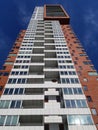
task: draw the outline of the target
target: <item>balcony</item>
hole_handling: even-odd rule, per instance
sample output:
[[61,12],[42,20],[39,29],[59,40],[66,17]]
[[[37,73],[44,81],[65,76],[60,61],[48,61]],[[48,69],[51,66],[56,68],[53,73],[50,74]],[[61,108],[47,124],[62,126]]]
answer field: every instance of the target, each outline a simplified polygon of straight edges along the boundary
[[60,79],[59,72],[57,71],[46,71],[45,74],[45,81],[47,81],[58,82],[59,84]]
[[43,56],[32,56],[31,59],[31,63],[43,63]]
[[46,36],[45,34],[45,39],[48,38],[53,38],[53,35],[51,35],[47,34]]
[[27,109],[30,108],[28,109],[33,108],[43,108],[43,100],[23,100],[22,105],[22,107],[25,109]]
[[54,40],[52,39],[45,39],[45,43],[54,43]]
[[56,58],[56,52],[50,52],[52,51],[48,52],[49,51],[45,52],[45,58]]
[[42,95],[44,92],[45,91],[41,88],[25,88],[25,90],[24,94],[27,95]]
[[36,48],[38,47],[34,48],[33,49],[33,54],[43,54],[44,50],[44,48],[40,47]]
[[44,40],[44,37],[35,37],[35,40]]
[[19,122],[20,126],[42,126],[43,124],[43,116],[39,115],[21,115],[19,118]]
[[27,80],[27,84],[39,84],[44,83],[44,78],[28,78]]
[[37,66],[33,65],[35,66],[30,66],[29,69],[29,74],[32,75],[39,75],[43,74],[43,66],[39,66],[35,65]]
[[41,46],[45,45],[44,44],[43,42],[34,42],[34,47]]
[[45,68],[58,68],[58,65],[57,60],[45,60]]
[[45,45],[45,50],[55,50],[55,45]]

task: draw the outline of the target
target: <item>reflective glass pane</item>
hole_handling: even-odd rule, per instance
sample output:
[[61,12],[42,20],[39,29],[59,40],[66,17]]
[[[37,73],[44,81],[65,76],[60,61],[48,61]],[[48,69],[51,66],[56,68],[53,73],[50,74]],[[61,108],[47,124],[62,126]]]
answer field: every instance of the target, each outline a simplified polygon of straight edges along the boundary
[[75,88],[73,88],[74,94],[77,94],[77,89]]
[[73,89],[69,88],[68,89],[69,94],[72,94],[72,90]]
[[11,124],[11,120],[12,116],[7,116],[6,122],[5,125],[8,126]]
[[3,126],[5,118],[5,116],[0,116],[0,126]]
[[64,88],[64,94],[68,94],[67,88]]
[[71,108],[70,100],[67,100],[65,101],[66,105],[67,108]]
[[4,104],[4,101],[0,101],[0,108],[3,108]]
[[75,125],[80,125],[81,123],[80,118],[77,114],[76,116],[74,116]]
[[20,108],[21,102],[22,101],[17,101],[15,109],[16,108]]
[[87,106],[87,104],[85,100],[81,100],[82,107],[86,108]]
[[16,126],[18,122],[18,116],[13,116],[12,120],[11,125]]
[[77,107],[80,108],[82,107],[81,102],[81,100],[76,100]]
[[74,120],[74,116],[70,115],[72,116],[69,115],[68,118],[68,124],[70,125],[74,125],[75,124]]
[[76,105],[74,100],[71,100],[71,104],[72,108],[76,108]]
[[5,101],[4,108],[8,108],[10,103],[10,101]]
[[78,92],[79,94],[83,94],[82,91],[82,89],[80,88],[78,88]]

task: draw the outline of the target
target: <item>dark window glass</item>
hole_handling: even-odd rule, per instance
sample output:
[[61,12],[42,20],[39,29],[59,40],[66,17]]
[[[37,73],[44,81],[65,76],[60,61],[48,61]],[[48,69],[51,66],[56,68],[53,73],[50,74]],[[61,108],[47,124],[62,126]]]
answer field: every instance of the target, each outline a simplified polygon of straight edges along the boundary
[[12,83],[12,79],[9,79],[8,82],[8,84]]
[[68,83],[69,85],[70,81],[67,77],[66,79],[66,83]]
[[8,95],[9,88],[6,88],[4,91],[5,96],[7,93]]
[[15,109],[16,108],[20,108],[21,102],[22,101],[17,101]]
[[22,80],[23,85],[26,81],[26,79],[22,79]]
[[73,89],[69,88],[68,89],[69,94],[72,94],[72,90]]
[[72,108],[76,108],[76,105],[74,100],[71,100],[71,104]]
[[20,89],[16,88],[14,92],[14,94],[18,94],[18,90]]
[[75,88],[73,88],[74,94],[77,94],[77,89]]
[[23,88],[21,88],[20,87],[19,94],[23,94]]
[[67,88],[64,88],[64,94],[68,94]]
[[13,83],[12,81],[13,84],[17,82],[15,81],[18,79],[13,79]]
[[17,84],[20,84],[21,83],[21,79],[18,79]]
[[20,75],[23,75],[23,72],[21,70]]
[[10,108],[14,108],[15,106],[15,101],[12,101],[11,104]]
[[15,75],[18,75],[20,73],[16,71]]
[[92,100],[91,96],[87,96],[87,100],[88,102],[92,102]]
[[9,74],[10,73],[6,72],[5,71],[4,76],[8,76]]
[[79,81],[76,77],[75,79],[75,83],[79,83]]
[[87,86],[83,86],[83,90],[85,91],[89,91],[88,90]]
[[82,89],[80,88],[78,88],[78,93],[81,94],[82,94]]
[[11,88],[9,91],[9,94],[13,94],[13,90],[15,89]]
[[70,79],[72,84],[73,82],[74,84],[74,79],[73,78]]

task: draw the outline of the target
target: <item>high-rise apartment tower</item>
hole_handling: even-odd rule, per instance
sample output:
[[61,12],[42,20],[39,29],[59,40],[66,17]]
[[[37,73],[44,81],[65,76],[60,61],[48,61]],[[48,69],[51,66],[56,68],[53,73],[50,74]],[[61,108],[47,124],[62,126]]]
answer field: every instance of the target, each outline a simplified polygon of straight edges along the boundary
[[98,126],[98,114],[97,116],[98,108],[98,75],[92,64],[79,41],[76,36],[72,30],[71,26],[69,25],[70,19],[67,13],[66,13],[61,5],[46,5],[43,7],[36,7],[34,11],[28,26],[26,30],[22,30],[19,35],[15,42],[11,51],[8,56],[8,57],[3,66],[2,70],[0,70],[0,126],[0,130],[89,130],[97,130]]

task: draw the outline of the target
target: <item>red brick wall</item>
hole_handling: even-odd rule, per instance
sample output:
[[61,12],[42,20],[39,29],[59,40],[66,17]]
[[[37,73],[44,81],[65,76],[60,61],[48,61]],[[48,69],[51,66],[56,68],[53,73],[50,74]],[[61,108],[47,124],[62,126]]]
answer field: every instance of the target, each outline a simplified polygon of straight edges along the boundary
[[[19,33],[19,35],[14,44],[9,54],[16,54],[16,56],[8,56],[5,62],[8,63],[6,62],[10,62],[14,63],[17,56],[17,54],[21,45],[21,43],[25,34],[25,32],[27,31],[23,30]],[[4,88],[5,84],[6,85],[8,78],[9,75],[13,66],[13,64],[4,64],[2,70],[0,70],[0,85],[1,87],[0,91],[0,95],[2,95]]]
[[[80,56],[80,54],[86,54],[84,49],[83,48],[81,44],[74,33],[70,25],[61,25],[63,32],[67,42],[67,44],[69,48],[73,61],[75,65],[75,67],[77,71],[77,73],[79,77],[80,81],[82,85],[82,87],[85,86],[87,86],[88,90],[83,92],[85,93],[84,94],[87,96],[91,96],[92,100],[91,102],[88,102],[88,104],[91,109],[94,108],[95,108],[98,114],[98,76],[92,76],[88,75],[88,72],[96,72],[96,70],[92,69],[93,64],[90,64],[86,65],[83,63],[84,61],[91,62],[87,55],[83,56]],[[95,124],[98,124],[98,115],[94,115],[92,114]],[[82,80],[85,78],[88,80],[86,81]]]

